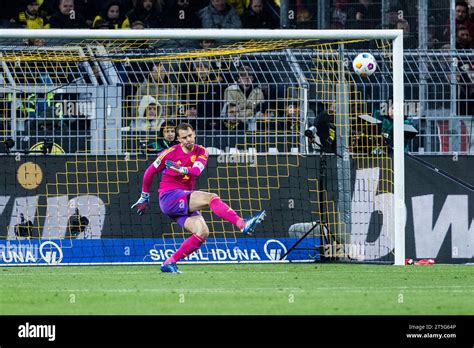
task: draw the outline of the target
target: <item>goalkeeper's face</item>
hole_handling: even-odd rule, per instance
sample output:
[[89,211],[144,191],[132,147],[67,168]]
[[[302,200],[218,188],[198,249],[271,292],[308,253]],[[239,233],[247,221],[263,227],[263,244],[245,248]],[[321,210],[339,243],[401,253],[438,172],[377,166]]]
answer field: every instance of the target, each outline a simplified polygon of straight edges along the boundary
[[184,148],[188,150],[192,150],[194,146],[195,142],[195,133],[192,129],[188,128],[184,130],[180,128],[178,135],[178,139],[182,146]]

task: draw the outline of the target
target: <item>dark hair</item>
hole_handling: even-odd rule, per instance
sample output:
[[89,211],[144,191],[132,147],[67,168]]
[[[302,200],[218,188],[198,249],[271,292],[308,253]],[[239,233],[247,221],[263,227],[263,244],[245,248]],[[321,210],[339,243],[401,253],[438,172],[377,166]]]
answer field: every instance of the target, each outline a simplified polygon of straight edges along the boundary
[[176,127],[175,123],[169,120],[168,120],[164,122],[161,127],[164,128],[176,128]]
[[[153,5],[152,4],[152,9],[151,11],[157,12],[161,12],[162,8],[162,1],[152,0],[151,0]],[[135,4],[134,8],[139,10],[140,11],[144,11],[144,7],[143,2],[144,4],[144,0],[137,0],[135,3]]]
[[466,8],[467,12],[469,12],[469,8],[468,4],[464,1],[457,1],[456,0],[455,7],[460,6],[462,6]]
[[[154,63],[150,71],[150,75],[148,75],[148,79],[152,78],[153,70],[155,66],[157,67],[162,66],[165,70],[165,72],[163,80],[164,83],[168,83],[170,82],[170,78],[169,76],[171,69],[171,63],[163,61],[159,61]],[[159,81],[155,81],[158,82],[159,84]]]
[[192,131],[194,130],[191,124],[187,123],[180,123],[176,128],[176,132],[178,135],[180,130],[184,130],[191,129]]
[[175,131],[176,133],[176,125],[171,121],[164,121],[166,122],[161,125],[160,134],[162,136],[164,136],[164,131],[169,128],[173,128]]
[[242,76],[249,76],[253,77],[252,74],[252,68],[250,66],[246,65],[243,65],[238,68],[238,72],[237,73],[239,77]]

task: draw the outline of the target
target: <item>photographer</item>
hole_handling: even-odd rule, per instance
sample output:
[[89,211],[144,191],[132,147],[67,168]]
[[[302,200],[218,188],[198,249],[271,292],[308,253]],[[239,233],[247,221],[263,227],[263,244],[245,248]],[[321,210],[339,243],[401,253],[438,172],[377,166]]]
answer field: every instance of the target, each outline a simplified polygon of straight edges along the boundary
[[[380,132],[384,139],[385,143],[388,147],[390,152],[392,151],[394,143],[393,142],[393,110],[394,112],[392,101],[388,100],[385,104],[383,104],[379,110],[374,111],[373,117],[377,119],[382,122],[381,128]],[[407,152],[409,151],[409,140],[405,141],[404,151]],[[413,126],[412,121],[404,119],[404,124]],[[383,150],[379,148],[375,148],[373,151],[374,154],[377,154]]]
[[319,102],[318,101],[316,109],[316,117],[308,119],[309,128],[305,132],[305,136],[307,136],[310,145],[315,144],[324,151],[334,153],[336,152],[336,128],[334,120],[334,109],[335,105],[331,104],[329,108],[329,112],[326,110],[323,103]]

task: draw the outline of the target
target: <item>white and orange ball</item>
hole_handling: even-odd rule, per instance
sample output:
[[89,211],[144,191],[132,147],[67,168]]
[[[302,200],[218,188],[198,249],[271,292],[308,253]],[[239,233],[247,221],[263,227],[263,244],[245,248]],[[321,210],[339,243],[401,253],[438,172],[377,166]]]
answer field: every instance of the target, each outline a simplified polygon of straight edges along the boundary
[[357,55],[353,61],[353,66],[354,72],[358,75],[362,77],[366,77],[370,76],[376,71],[377,65],[376,61],[373,55],[369,53],[359,53],[361,54]]

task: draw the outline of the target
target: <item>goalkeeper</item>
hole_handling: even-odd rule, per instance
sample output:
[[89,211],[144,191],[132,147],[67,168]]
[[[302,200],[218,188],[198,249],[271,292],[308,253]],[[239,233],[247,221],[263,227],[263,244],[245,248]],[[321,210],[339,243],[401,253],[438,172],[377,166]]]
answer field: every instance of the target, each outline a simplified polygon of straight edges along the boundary
[[207,164],[208,156],[207,150],[202,146],[195,144],[195,132],[190,124],[182,123],[176,128],[179,143],[161,152],[157,158],[145,171],[143,179],[141,198],[131,207],[137,209],[137,214],[142,215],[149,204],[149,191],[154,175],[164,170],[159,188],[159,202],[161,211],[193,234],[185,240],[176,252],[161,265],[161,272],[179,273],[176,262],[197,250],[205,241],[209,234],[209,228],[199,211],[208,207],[218,216],[234,225],[246,235],[251,235],[258,223],[262,221],[265,216],[265,210],[261,211],[254,216],[244,220],[215,194],[201,191],[194,191],[195,178],[201,174]]

